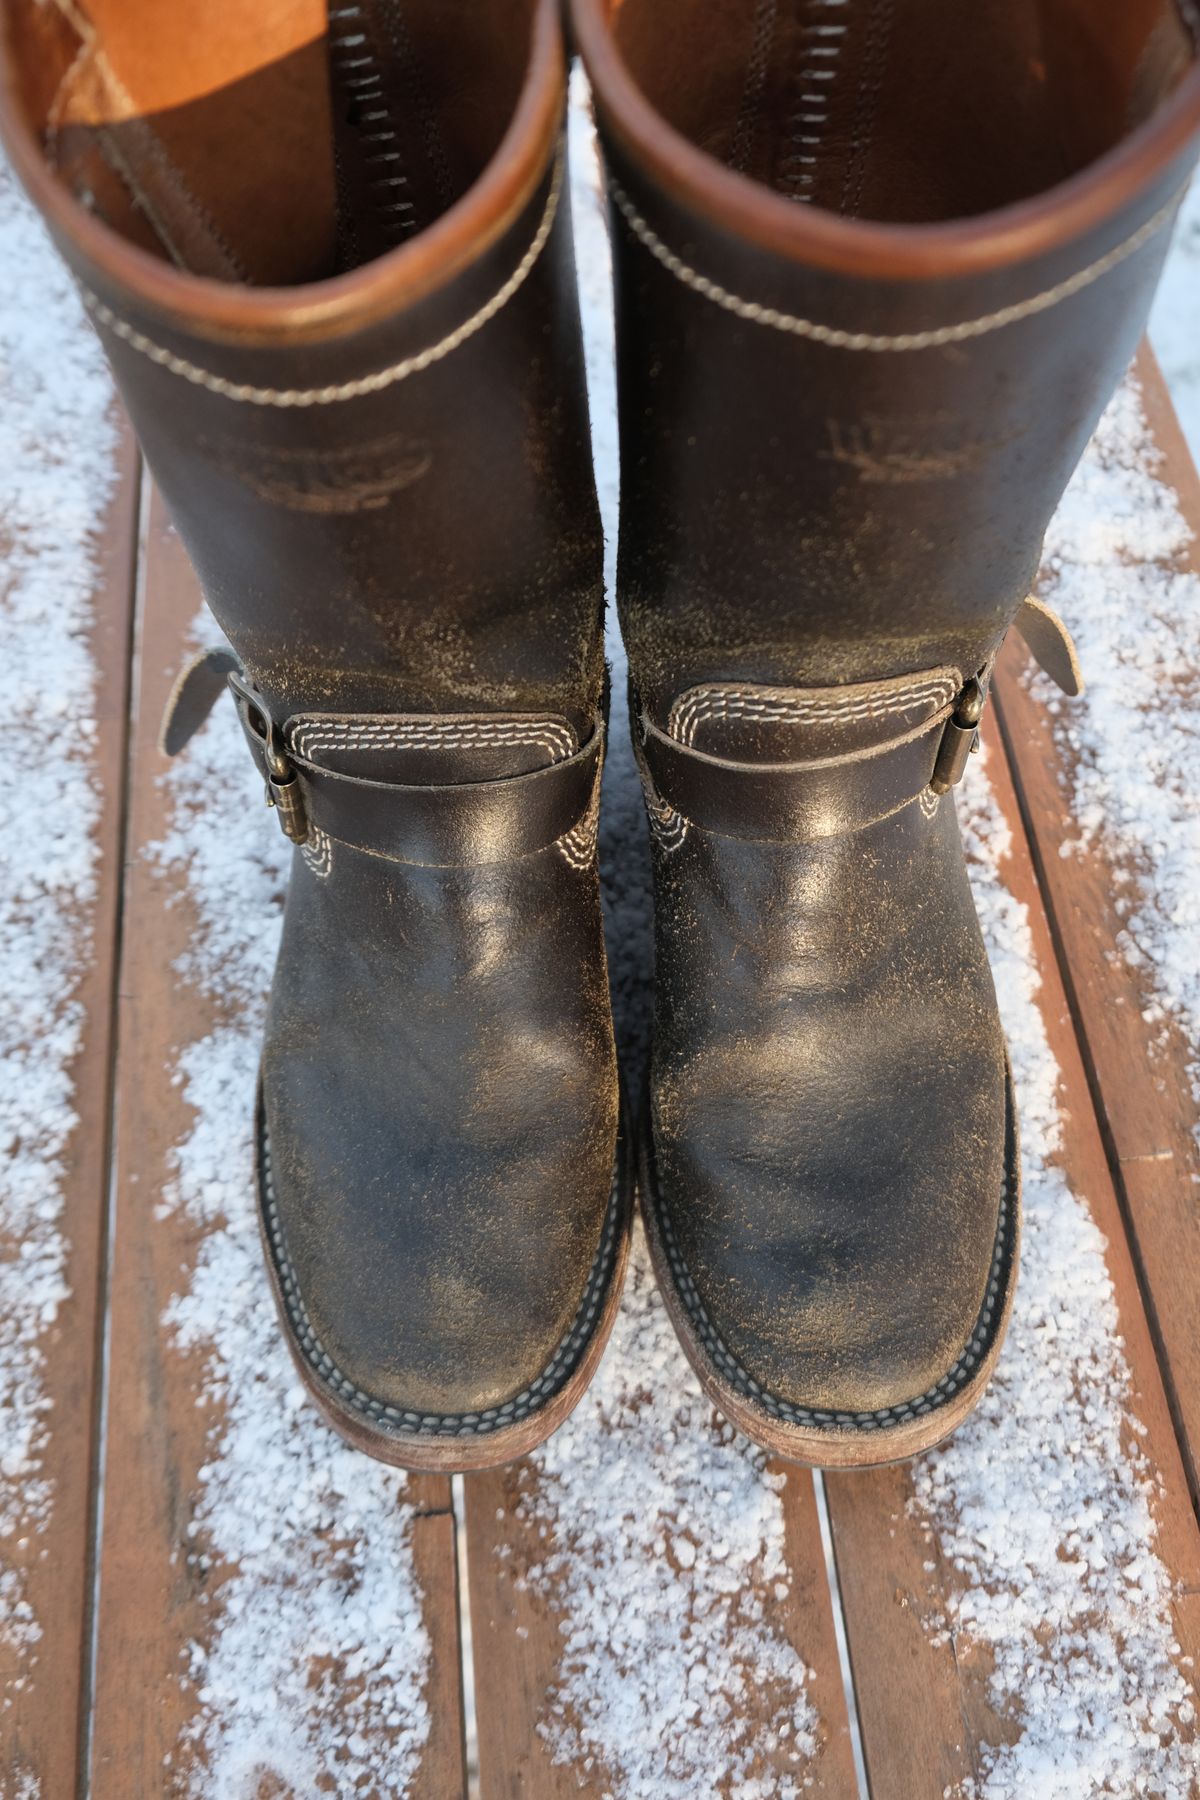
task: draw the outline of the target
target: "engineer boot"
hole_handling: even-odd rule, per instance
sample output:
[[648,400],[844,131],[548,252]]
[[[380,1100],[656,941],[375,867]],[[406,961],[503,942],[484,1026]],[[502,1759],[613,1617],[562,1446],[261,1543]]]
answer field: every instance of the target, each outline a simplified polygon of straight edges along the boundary
[[10,0],[3,10],[3,130],[13,160],[79,281],[155,476],[236,656],[208,658],[181,681],[166,736],[177,749],[228,677],[249,744],[295,853],[263,1054],[258,1132],[263,1239],[284,1329],[305,1381],[339,1432],[375,1456],[414,1468],[476,1468],[524,1453],[566,1416],[593,1372],[614,1316],[625,1252],[629,1187],[618,1158],[618,1090],[601,925],[595,827],[604,740],[601,539],[591,471],[563,155],[564,59],[555,0],[284,1],[266,11],[223,0],[155,10],[123,0]]
[[[615,264],[622,485],[618,587],[656,871],[657,1002],[640,1186],[660,1283],[687,1353],[725,1414],[768,1449],[820,1466],[866,1465],[907,1457],[947,1435],[977,1403],[995,1362],[1012,1302],[1019,1241],[1018,1131],[995,995],[965,873],[953,796],[985,702],[994,656],[1029,592],[1048,518],[1141,333],[1200,127],[1196,11],[1189,0],[730,0],[572,0],[608,166]],[[1027,607],[1025,631],[1070,686],[1070,657],[1047,614]]]

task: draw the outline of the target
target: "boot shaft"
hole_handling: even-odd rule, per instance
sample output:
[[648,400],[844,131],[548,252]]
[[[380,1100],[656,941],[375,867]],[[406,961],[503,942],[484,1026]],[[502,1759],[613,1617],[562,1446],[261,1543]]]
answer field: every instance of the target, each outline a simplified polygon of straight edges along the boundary
[[554,4],[397,8],[387,0],[324,9],[299,0],[277,10],[271,42],[233,6],[208,3],[156,23],[116,0],[98,0],[71,25],[55,10],[17,2],[5,10],[3,128],[14,161],[76,274],[154,474],[217,616],[273,710],[559,712],[584,736],[602,687],[601,540],[591,469],[562,140],[564,61]]
[[1046,524],[1143,327],[1200,127],[1200,86],[1190,12],[1162,3],[950,8],[936,33],[928,9],[774,0],[699,9],[686,0],[628,0],[610,22],[600,0],[576,0],[576,26],[593,85],[611,180],[623,468],[619,585],[626,642],[643,703],[663,722],[675,696],[705,678],[819,686],[885,678],[946,665],[972,672],[985,665],[1031,586]]

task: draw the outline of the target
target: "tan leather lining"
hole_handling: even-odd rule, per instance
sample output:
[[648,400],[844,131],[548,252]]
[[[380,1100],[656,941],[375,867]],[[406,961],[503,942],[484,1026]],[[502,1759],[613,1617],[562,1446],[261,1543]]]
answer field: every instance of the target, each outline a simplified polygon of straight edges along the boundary
[[528,60],[533,0],[508,0],[482,9],[461,0],[265,0],[251,9],[231,0],[196,0],[184,11],[128,0],[14,0],[6,25],[32,118],[49,161],[77,198],[128,241],[192,273],[224,281],[286,286],[325,278],[376,258],[441,216],[476,180],[510,123]]
[[1190,15],[1172,0],[980,0],[966,8],[956,0],[925,0],[625,0],[613,11],[616,40],[632,74],[654,106],[697,146],[796,202],[851,217],[898,223],[930,223],[976,216],[1033,196],[1086,167],[1154,113],[1192,66],[1198,49]]

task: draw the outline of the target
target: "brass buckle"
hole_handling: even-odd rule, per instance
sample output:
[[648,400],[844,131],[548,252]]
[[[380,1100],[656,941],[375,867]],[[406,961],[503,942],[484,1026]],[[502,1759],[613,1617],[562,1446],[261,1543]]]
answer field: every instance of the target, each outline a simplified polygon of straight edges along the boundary
[[968,756],[977,748],[980,724],[986,704],[987,692],[981,680],[973,677],[964,687],[959,695],[954,714],[948,722],[940,744],[930,785],[933,791],[941,796],[960,782],[966,769]]
[[243,710],[251,730],[260,744],[266,769],[265,804],[275,809],[282,831],[291,841],[298,844],[306,842],[308,835],[308,822],[296,769],[288,756],[282,736],[258,691],[247,682],[239,670],[228,674],[228,682]]

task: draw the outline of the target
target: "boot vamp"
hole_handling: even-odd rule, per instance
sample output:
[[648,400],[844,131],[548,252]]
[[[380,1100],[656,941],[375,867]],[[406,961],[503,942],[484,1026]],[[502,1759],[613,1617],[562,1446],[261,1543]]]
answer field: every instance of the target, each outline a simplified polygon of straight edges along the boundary
[[991,1268],[1006,1170],[1006,1061],[994,990],[966,877],[951,800],[929,820],[917,805],[855,836],[799,848],[716,839],[694,831],[660,866],[660,995],[653,1089],[656,1170],[660,1204],[713,1326],[749,1377],[784,1401],[834,1411],[874,1411],[921,1396],[948,1373],[976,1327]]
[[263,1061],[263,1102],[273,1202],[311,1331],[341,1373],[377,1401],[426,1413],[474,1412],[507,1400],[541,1375],[580,1307],[598,1251],[610,1192],[617,1109],[617,1085],[595,873],[569,868],[555,846],[514,864],[447,870],[395,866],[337,845],[332,876],[322,881],[297,857],[270,1010]]

